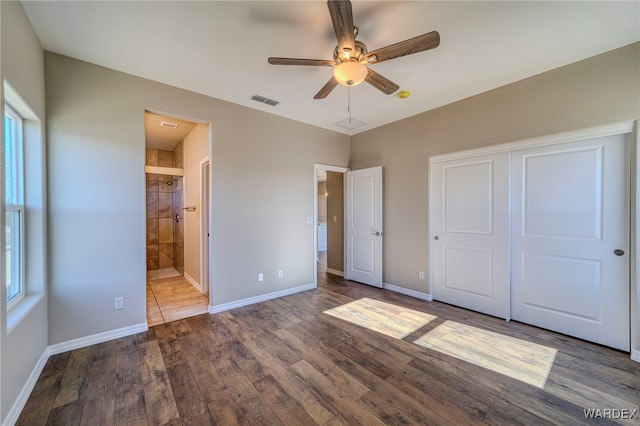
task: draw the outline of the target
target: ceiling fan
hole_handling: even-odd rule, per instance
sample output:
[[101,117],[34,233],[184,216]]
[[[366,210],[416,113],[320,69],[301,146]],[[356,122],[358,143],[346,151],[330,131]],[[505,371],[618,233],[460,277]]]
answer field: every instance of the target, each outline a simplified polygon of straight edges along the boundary
[[320,90],[313,99],[323,99],[339,84],[349,87],[357,85],[365,81],[386,94],[391,94],[398,90],[399,86],[383,76],[369,68],[368,65],[432,49],[438,46],[440,42],[439,32],[434,31],[409,39],[369,52],[365,44],[356,39],[359,30],[353,24],[352,6],[350,0],[329,0],[327,3],[338,43],[333,54],[333,60],[304,59],[273,57],[268,57],[268,63],[275,65],[333,66],[333,76]]

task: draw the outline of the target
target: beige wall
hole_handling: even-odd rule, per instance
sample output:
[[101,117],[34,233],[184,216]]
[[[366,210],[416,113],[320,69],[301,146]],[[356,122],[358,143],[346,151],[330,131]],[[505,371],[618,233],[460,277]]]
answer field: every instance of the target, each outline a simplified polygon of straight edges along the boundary
[[[28,293],[24,300],[32,308],[11,331],[7,332],[7,315],[5,302],[0,302],[0,418],[4,424],[23,387],[47,346],[48,323],[47,318],[47,275],[46,210],[45,143],[44,136],[45,122],[44,53],[20,2],[0,1],[0,80],[11,86],[12,90],[5,91],[1,89],[3,101],[8,99],[24,118],[24,156],[27,167],[25,172],[26,242],[25,277]],[[3,273],[0,300],[5,301],[5,282]],[[4,228],[4,212],[0,220],[0,228]]]
[[184,140],[184,182],[185,206],[196,206],[196,211],[185,211],[181,214],[185,219],[185,273],[203,288],[207,284],[201,282],[201,245],[201,220],[202,206],[200,200],[201,183],[200,170],[200,162],[209,156],[210,128],[209,124],[198,124]]
[[426,280],[418,280],[418,271],[428,272],[428,184],[428,158],[437,155],[628,120],[637,120],[640,116],[640,42],[632,45],[554,70],[400,121],[352,137],[351,168],[358,169],[379,165],[384,167],[384,282],[429,294]]
[[327,171],[326,190],[328,194],[327,201],[327,268],[336,271],[344,272],[344,203],[343,180],[343,173]]
[[[314,283],[313,226],[306,223],[306,217],[313,217],[314,189],[310,177],[315,163],[347,165],[350,151],[350,137],[329,131],[51,53],[45,55],[48,116],[51,250],[50,295],[49,303],[50,342],[55,343],[145,322],[145,156],[144,109],[211,124],[213,137],[211,154],[212,178],[212,301],[215,306]],[[114,297],[124,297],[125,310],[112,310]],[[277,279],[278,269],[284,270],[284,278]],[[257,274],[264,273],[264,282],[258,282]]]

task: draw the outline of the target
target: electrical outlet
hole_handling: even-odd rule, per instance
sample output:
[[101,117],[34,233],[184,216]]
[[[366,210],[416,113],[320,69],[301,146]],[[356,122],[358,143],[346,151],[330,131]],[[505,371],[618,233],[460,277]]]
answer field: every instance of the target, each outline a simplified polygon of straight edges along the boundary
[[425,276],[424,271],[419,271],[419,278],[420,280],[424,280],[425,278]]
[[124,302],[123,297],[118,297],[114,298],[114,310],[124,309]]
[[261,282],[264,280],[264,276],[263,273],[259,273],[258,276],[258,281]]
[[283,270],[279,270],[278,273],[278,278],[283,278]]

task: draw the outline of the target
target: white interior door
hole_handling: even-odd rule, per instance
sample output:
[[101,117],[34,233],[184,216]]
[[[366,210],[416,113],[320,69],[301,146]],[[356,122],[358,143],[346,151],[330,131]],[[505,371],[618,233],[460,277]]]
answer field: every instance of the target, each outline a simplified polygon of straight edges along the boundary
[[509,318],[509,153],[500,153],[488,156],[459,159],[435,163],[431,166],[432,198],[432,233],[431,237],[432,269],[431,279],[434,299],[502,318]]
[[346,260],[345,276],[347,279],[382,288],[382,247],[383,241],[382,230],[382,166],[371,168],[347,172],[345,175],[346,179]]
[[512,199],[513,229],[512,254],[512,315],[514,319],[627,351],[630,347],[629,295],[629,178],[628,147],[624,134],[572,143],[512,152]]

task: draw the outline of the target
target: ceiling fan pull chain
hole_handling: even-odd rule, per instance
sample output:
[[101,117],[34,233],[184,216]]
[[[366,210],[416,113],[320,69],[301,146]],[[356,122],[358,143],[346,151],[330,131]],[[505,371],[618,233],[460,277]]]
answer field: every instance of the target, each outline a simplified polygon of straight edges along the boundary
[[350,125],[352,123],[351,108],[351,88],[349,85],[348,90],[348,121]]

